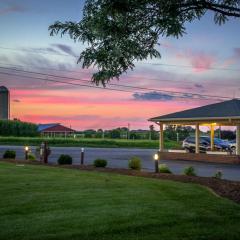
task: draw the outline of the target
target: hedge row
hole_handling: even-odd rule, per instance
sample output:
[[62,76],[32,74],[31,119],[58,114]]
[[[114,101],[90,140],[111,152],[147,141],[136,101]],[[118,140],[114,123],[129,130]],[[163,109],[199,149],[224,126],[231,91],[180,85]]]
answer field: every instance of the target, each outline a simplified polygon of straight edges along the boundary
[[[159,145],[159,141],[139,140],[122,140],[100,139],[87,139],[81,138],[83,139],[66,138],[68,139],[60,138],[47,138],[33,137],[35,138],[27,137],[0,137],[0,144],[4,145],[20,145],[39,146],[43,141],[47,141],[51,146],[61,146],[92,147],[96,147],[127,148],[148,148],[157,149]],[[177,142],[165,140],[165,147],[166,149],[170,148],[179,149],[182,147]]]

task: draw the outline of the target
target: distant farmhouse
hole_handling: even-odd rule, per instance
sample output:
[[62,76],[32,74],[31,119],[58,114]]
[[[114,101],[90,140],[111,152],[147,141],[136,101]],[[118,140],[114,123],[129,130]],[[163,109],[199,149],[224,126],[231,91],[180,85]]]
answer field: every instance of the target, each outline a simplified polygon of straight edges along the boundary
[[59,123],[51,123],[49,124],[39,124],[38,127],[38,132],[42,135],[40,136],[55,137],[66,137],[73,136],[76,131],[70,128],[64,126]]

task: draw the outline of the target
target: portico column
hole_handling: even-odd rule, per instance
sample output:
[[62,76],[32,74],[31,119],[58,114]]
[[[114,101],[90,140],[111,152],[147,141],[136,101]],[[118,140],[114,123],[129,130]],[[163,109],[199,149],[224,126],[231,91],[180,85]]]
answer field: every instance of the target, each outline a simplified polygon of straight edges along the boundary
[[160,123],[159,126],[160,126],[159,139],[159,150],[161,153],[164,149],[164,143],[163,128],[163,123]]
[[236,130],[236,155],[240,155],[240,124],[238,124]]
[[211,124],[211,151],[215,150],[214,149],[214,126],[215,125]]
[[199,128],[199,124],[196,124],[195,133],[195,153],[199,153],[199,134],[200,136]]

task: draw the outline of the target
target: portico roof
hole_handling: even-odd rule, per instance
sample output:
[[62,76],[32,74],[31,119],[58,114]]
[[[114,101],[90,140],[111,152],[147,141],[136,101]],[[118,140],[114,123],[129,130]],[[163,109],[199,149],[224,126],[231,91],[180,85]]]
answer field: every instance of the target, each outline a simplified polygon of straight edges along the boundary
[[156,122],[156,123],[161,122],[170,123],[174,124],[175,123],[206,123],[215,121],[216,122],[226,124],[231,124],[240,122],[240,100],[236,99],[226,101],[222,102],[208,105],[191,109],[160,116],[149,119],[149,121]]

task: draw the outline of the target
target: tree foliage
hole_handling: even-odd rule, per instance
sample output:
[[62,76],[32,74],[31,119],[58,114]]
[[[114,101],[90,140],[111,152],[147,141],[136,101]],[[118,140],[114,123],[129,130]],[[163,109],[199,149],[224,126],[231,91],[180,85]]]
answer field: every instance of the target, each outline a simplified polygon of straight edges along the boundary
[[192,127],[188,126],[182,126],[168,125],[165,130],[164,133],[164,135],[167,139],[176,141],[177,139],[177,134],[179,135],[179,139],[180,141],[184,140],[184,139],[192,134],[192,135],[195,134],[195,130]]
[[101,83],[104,85],[113,78],[119,78],[121,74],[134,67],[134,62],[153,57],[160,57],[160,53],[156,48],[160,36],[166,36],[181,37],[185,32],[185,22],[191,22],[196,19],[200,19],[208,10],[214,12],[214,19],[215,23],[220,25],[224,23],[231,17],[240,18],[240,0],[147,0],[86,0],[81,22],[62,22],[58,21],[49,27],[50,35],[55,35],[61,32],[61,36],[67,33],[73,40],[82,42],[88,44],[87,48],[81,52],[78,62],[81,62],[83,68],[88,68],[95,65],[99,71],[93,74],[92,80],[97,84]]
[[14,136],[31,137],[38,136],[39,134],[37,130],[37,125],[35,124],[18,121],[2,120],[0,120],[0,136]]

